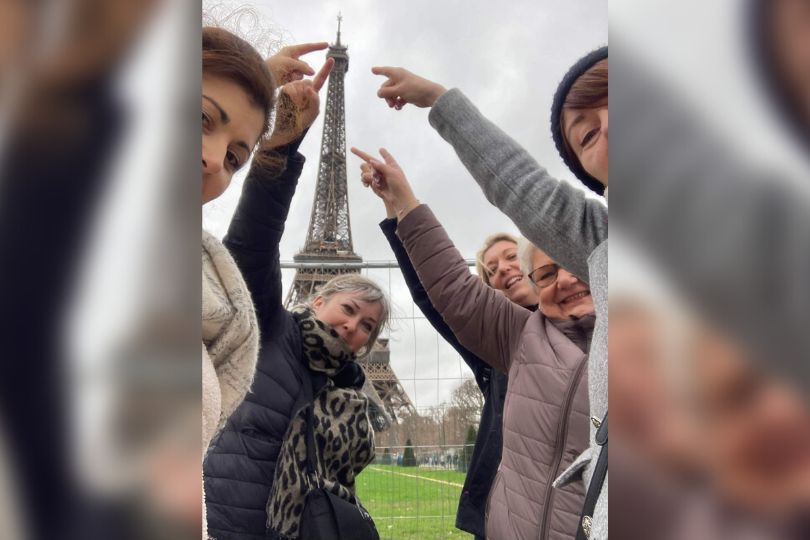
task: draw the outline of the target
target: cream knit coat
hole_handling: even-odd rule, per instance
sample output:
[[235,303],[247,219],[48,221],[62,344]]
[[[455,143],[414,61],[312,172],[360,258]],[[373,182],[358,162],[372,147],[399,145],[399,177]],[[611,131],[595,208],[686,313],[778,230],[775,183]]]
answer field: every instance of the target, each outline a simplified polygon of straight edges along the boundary
[[[202,444],[204,454],[213,438],[244,398],[251,385],[255,371],[258,351],[259,335],[256,317],[250,294],[235,262],[222,243],[204,230],[202,236]],[[207,537],[203,502],[203,538]]]

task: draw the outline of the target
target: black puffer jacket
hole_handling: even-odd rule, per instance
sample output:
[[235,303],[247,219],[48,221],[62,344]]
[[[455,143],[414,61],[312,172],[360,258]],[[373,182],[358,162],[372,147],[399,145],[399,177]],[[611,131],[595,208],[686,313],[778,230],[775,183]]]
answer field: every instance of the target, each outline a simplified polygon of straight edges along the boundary
[[252,294],[260,329],[260,350],[254,382],[244,401],[233,414],[222,431],[213,441],[204,460],[204,482],[209,536],[219,540],[264,538],[267,518],[265,509],[273,479],[276,461],[298,398],[302,391],[302,379],[309,372],[302,362],[301,334],[298,325],[282,305],[282,287],[279,260],[279,244],[290,205],[305,159],[296,150],[298,144],[278,150],[288,163],[281,173],[256,165],[252,166],[244,185],[241,197],[224,243],[233,256]]
[[[397,219],[382,220],[380,226],[394,253],[413,300],[437,332],[456,350],[472,371],[485,400],[473,452],[462,491],[457,512],[456,527],[482,538],[485,536],[485,511],[487,498],[501,459],[502,441],[502,417],[508,379],[505,374],[493,368],[461,345],[447,324],[432,304],[420,281],[404,247],[396,235]],[[537,306],[532,306],[531,311],[537,310]]]

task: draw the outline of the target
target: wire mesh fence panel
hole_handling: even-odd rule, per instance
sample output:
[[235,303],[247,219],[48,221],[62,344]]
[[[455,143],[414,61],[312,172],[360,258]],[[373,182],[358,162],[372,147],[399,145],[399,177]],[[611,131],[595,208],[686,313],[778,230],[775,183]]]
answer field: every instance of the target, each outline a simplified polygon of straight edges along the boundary
[[377,447],[377,459],[357,478],[357,494],[374,519],[382,539],[396,540],[407,539],[472,538],[467,533],[455,528],[455,516],[466,475],[464,459],[466,445],[418,446]]
[[399,415],[389,429],[375,434],[377,459],[358,477],[357,488],[358,496],[374,518],[382,540],[468,538],[473,537],[455,527],[457,509],[483,405],[483,397],[473,378],[473,374],[458,354],[437,333],[412,301],[398,268],[368,269],[366,275],[386,287],[394,305],[393,320],[388,334],[391,366],[413,406],[411,410]]

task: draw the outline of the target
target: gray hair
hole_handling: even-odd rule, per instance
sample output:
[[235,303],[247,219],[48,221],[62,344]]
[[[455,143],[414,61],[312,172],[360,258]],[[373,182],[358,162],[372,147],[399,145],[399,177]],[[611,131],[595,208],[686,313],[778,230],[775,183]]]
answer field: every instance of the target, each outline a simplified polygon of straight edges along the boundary
[[362,301],[373,303],[379,303],[382,307],[378,326],[371,332],[368,342],[356,353],[358,358],[362,358],[370,353],[373,345],[381,333],[388,325],[391,308],[389,300],[383,290],[372,280],[356,273],[349,273],[336,276],[322,286],[306,303],[310,308],[315,298],[321,296],[324,300],[328,300],[337,293],[355,293]]
[[518,246],[518,256],[521,270],[535,289],[537,289],[537,285],[529,278],[529,275],[532,270],[533,261],[533,257],[537,247],[524,237],[520,237],[517,242]]

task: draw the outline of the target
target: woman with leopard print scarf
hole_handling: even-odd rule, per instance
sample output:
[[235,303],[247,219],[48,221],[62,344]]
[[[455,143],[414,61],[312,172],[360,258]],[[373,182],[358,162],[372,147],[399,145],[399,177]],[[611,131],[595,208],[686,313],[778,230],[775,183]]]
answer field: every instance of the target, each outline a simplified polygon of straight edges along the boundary
[[[366,376],[355,361],[368,353],[387,321],[390,306],[382,290],[373,282],[357,274],[339,275],[322,287],[308,306],[289,311],[283,307],[279,247],[285,221],[305,160],[297,150],[304,134],[293,142],[271,150],[260,149],[244,183],[242,195],[223,243],[239,268],[253,300],[259,328],[260,344],[255,377],[249,392],[208,448],[203,467],[208,534],[217,540],[270,538],[297,539],[305,495],[315,488],[325,488],[349,502],[357,503],[353,479],[374,458],[373,431],[370,425],[368,397],[362,390]],[[314,430],[317,443],[315,475],[309,475],[305,470],[302,410],[313,396],[304,390],[308,380],[315,389]],[[270,161],[282,166],[269,168],[262,165]]]
[[[273,318],[277,334],[264,334],[254,385],[243,403],[232,416],[222,433],[212,444],[204,466],[209,533],[217,539],[270,537],[281,540],[298,539],[305,496],[314,489],[323,488],[354,504],[360,504],[355,493],[355,477],[374,459],[374,432],[369,415],[369,398],[363,390],[366,378],[356,359],[368,353],[388,318],[389,306],[384,293],[373,281],[356,274],[337,276],[326,284],[308,306],[299,306],[290,311],[275,308]],[[312,475],[307,468],[306,434],[310,400],[314,403],[312,422],[315,444],[315,471]],[[259,311],[260,320],[269,312]],[[280,301],[280,274],[277,292]],[[308,383],[315,391],[305,391]]]
[[[267,505],[269,537],[281,540],[298,539],[306,494],[315,489],[324,488],[350,502],[360,505],[355,493],[355,478],[374,458],[374,432],[369,419],[369,400],[361,390],[364,382],[363,369],[355,362],[356,356],[351,347],[351,338],[345,341],[345,323],[329,326],[322,318],[334,320],[334,316],[342,317],[355,301],[348,294],[342,298],[332,295],[328,301],[320,294],[311,307],[301,306],[291,310],[301,330],[304,357],[310,370],[314,373],[314,394],[311,414],[307,403],[303,403],[290,423],[276,467],[273,485]],[[307,467],[307,429],[312,429],[314,433],[315,453],[314,474]],[[347,275],[333,279],[325,288],[339,287],[352,282],[365,283],[366,279],[356,275]],[[361,300],[373,319],[382,306],[379,302],[369,303]],[[361,337],[353,342],[366,346]]]

